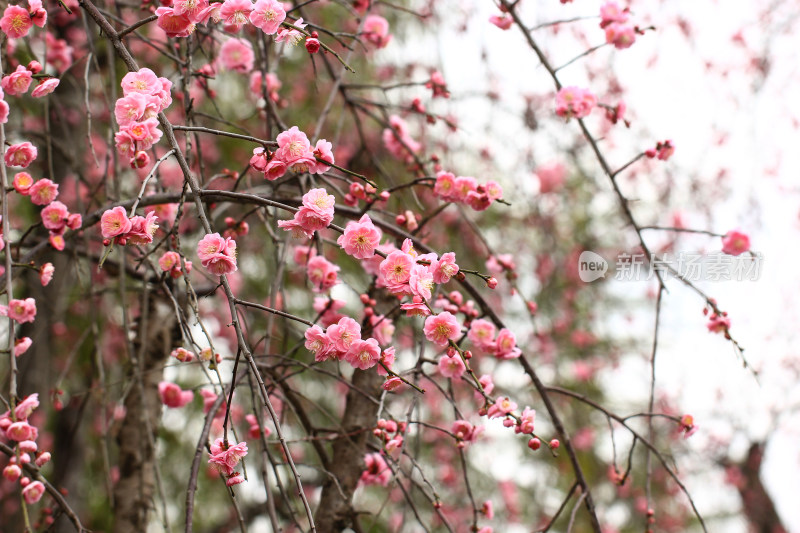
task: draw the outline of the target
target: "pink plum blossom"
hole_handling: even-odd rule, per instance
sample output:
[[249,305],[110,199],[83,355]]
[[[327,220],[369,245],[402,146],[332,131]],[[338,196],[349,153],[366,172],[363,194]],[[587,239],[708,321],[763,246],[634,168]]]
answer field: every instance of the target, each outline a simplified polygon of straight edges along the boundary
[[183,391],[177,384],[161,381],[158,386],[158,389],[161,400],[164,405],[171,408],[179,408],[184,406],[192,401],[194,394],[192,391]]
[[[241,73],[247,73],[253,70],[255,55],[252,46],[248,40],[232,38],[227,40],[220,48],[219,55],[219,59],[225,69]],[[242,0],[248,4],[249,0]]]
[[375,366],[380,358],[381,350],[377,341],[373,338],[369,338],[365,340],[358,339],[353,341],[348,350],[342,358],[356,368],[364,370]]
[[574,118],[582,118],[589,115],[597,102],[596,97],[589,90],[574,86],[570,86],[561,88],[556,96],[556,114],[567,119]]
[[27,10],[19,6],[11,5],[7,6],[0,21],[0,28],[10,39],[18,39],[26,36],[33,25],[30,14]]
[[131,223],[124,208],[120,206],[106,210],[101,217],[101,231],[104,238],[108,239],[122,235],[131,230]]
[[424,326],[424,334],[428,340],[438,345],[443,346],[448,344],[449,340],[457,339],[461,333],[461,328],[455,316],[445,311],[438,314],[427,317]]
[[25,142],[13,145],[7,148],[4,159],[7,166],[26,168],[37,158],[38,152],[37,148],[29,142]]
[[722,252],[730,255],[737,256],[750,250],[750,240],[748,235],[738,230],[731,230],[722,237]]
[[29,195],[32,203],[36,205],[46,205],[55,200],[58,196],[59,185],[45,178],[36,181],[28,190]]
[[445,355],[441,356],[438,362],[438,369],[440,374],[446,378],[457,379],[461,377],[466,369],[465,365],[460,356],[456,354],[457,355],[451,356]]
[[11,299],[8,306],[0,306],[0,316],[6,316],[19,323],[33,322],[37,312],[35,299],[31,298],[27,298],[23,300],[17,299]]
[[262,30],[265,34],[270,35],[276,34],[281,24],[286,19],[286,14],[283,4],[277,0],[257,0],[252,10],[249,15],[249,19],[252,24]]
[[359,259],[368,259],[373,256],[376,248],[379,245],[382,234],[381,230],[374,226],[368,214],[364,214],[358,222],[349,222],[345,228],[344,233],[337,239],[337,243],[344,249],[347,254]]
[[12,73],[3,77],[0,83],[0,87],[8,94],[14,96],[18,96],[27,92],[32,82],[32,72],[28,70],[25,66],[19,65],[16,70]]
[[343,317],[335,324],[328,326],[326,333],[333,343],[336,350],[343,354],[347,352],[355,341],[361,339],[361,328],[359,323],[349,317]]

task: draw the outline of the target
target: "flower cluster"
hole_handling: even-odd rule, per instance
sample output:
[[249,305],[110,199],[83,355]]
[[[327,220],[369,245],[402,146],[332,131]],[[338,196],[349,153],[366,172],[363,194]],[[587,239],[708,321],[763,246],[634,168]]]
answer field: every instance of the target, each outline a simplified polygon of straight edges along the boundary
[[477,180],[473,177],[456,176],[449,172],[441,171],[437,173],[433,194],[445,201],[463,203],[478,211],[486,210],[494,201],[502,199],[503,195],[502,187],[495,181],[491,180],[483,184],[478,184]]
[[567,119],[574,118],[582,118],[588,116],[597,103],[595,95],[589,90],[574,86],[568,86],[559,90],[556,96],[556,114]]
[[513,332],[503,327],[495,336],[495,326],[490,321],[483,319],[477,319],[470,324],[470,328],[467,335],[469,339],[475,347],[482,351],[493,355],[497,358],[503,360],[517,358],[521,355],[520,349],[516,347],[516,338]]
[[157,217],[152,210],[144,216],[135,215],[129,219],[124,208],[119,206],[104,211],[100,222],[102,235],[105,240],[104,244],[108,246],[112,242],[122,245],[131,244],[142,245],[152,243],[154,234],[158,228],[156,221]]
[[27,10],[19,6],[13,5],[8,5],[0,19],[0,28],[10,39],[19,39],[25,37],[34,24],[39,28],[43,28],[47,21],[47,11],[43,8],[41,0],[29,0],[29,9]]
[[263,172],[266,179],[274,180],[283,176],[288,169],[297,172],[308,172],[312,174],[321,174],[330,170],[330,165],[335,163],[332,151],[332,144],[324,139],[320,139],[313,148],[306,134],[294,125],[292,128],[279,134],[277,138],[278,148],[275,152],[269,152],[263,148],[254,149],[250,164],[254,169]]
[[235,471],[235,469],[239,462],[248,452],[247,444],[242,442],[237,444],[225,442],[222,438],[217,438],[210,447],[210,456],[208,463],[219,469],[220,473],[227,477],[226,484],[232,486],[243,482],[244,480],[241,474]]
[[26,476],[22,476],[22,469],[24,465],[32,462],[40,467],[47,463],[51,458],[51,454],[40,450],[36,442],[39,434],[38,429],[30,423],[29,418],[33,412],[39,405],[38,394],[31,394],[18,403],[14,409],[13,416],[9,410],[0,415],[0,433],[17,449],[17,453],[11,456],[9,463],[3,470],[2,474],[5,479],[11,482],[19,481],[22,488],[22,496],[25,502],[30,505],[39,501],[45,490],[44,484],[39,481],[33,481]]
[[279,221],[278,226],[287,231],[292,231],[294,235],[309,238],[313,237],[315,231],[327,228],[333,220],[334,216],[335,197],[331,195],[323,188],[316,188],[309,191],[302,197],[302,205],[291,220]]
[[329,325],[325,331],[318,325],[312,326],[305,331],[305,347],[315,354],[315,361],[320,362],[330,359],[343,360],[349,363],[354,367],[364,370],[374,367],[382,360],[382,351],[377,340],[373,338],[361,339],[361,325],[350,317],[343,317],[337,323]]
[[629,48],[635,41],[637,32],[637,28],[632,25],[628,22],[629,12],[628,8],[621,9],[616,2],[610,1],[601,6],[600,13],[601,20],[600,25],[601,29],[605,29],[606,42],[613,45],[618,49],[622,49]]
[[[158,262],[161,270],[169,274],[172,278],[176,279],[183,276],[184,272],[181,265],[181,257],[177,252],[171,251],[167,251],[159,258]],[[185,273],[188,274],[192,271],[192,262],[185,258],[183,262],[185,266]]]
[[130,158],[130,163],[133,168],[141,168],[149,164],[149,156],[146,151],[161,139],[162,133],[159,129],[157,115],[168,107],[172,102],[171,92],[172,82],[165,78],[156,76],[154,72],[148,68],[143,68],[136,72],[130,72],[123,77],[121,84],[124,96],[118,99],[115,106],[115,116],[120,129],[115,136],[116,148],[120,154]]
[[205,235],[199,242],[197,248],[197,253],[202,265],[211,273],[219,276],[231,273],[237,271],[236,252],[236,242],[230,238],[224,238],[218,233]]

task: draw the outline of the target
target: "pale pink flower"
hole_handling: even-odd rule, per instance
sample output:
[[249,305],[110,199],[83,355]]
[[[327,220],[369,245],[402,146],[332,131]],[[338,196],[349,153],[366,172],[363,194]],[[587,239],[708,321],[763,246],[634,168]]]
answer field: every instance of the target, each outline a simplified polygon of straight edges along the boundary
[[5,431],[5,436],[10,440],[21,442],[21,441],[34,440],[38,437],[38,431],[36,427],[32,426],[27,421],[19,421],[11,424]]
[[394,293],[408,292],[408,283],[412,269],[415,265],[414,259],[408,254],[399,250],[395,250],[388,254],[386,258],[381,261],[379,268],[379,272],[383,279],[383,281],[389,290]]
[[399,391],[403,389],[405,385],[401,378],[395,376],[390,378],[385,381],[382,387],[385,390],[389,392]]
[[40,404],[37,392],[26,397],[20,402],[17,405],[14,411],[14,414],[17,420],[22,421],[27,420],[33,412]]
[[255,71],[251,73],[249,81],[249,87],[251,92],[255,97],[259,98],[263,96],[263,92],[262,83],[265,83],[267,95],[270,99],[277,102],[280,99],[277,91],[281,88],[282,84],[276,75],[272,73],[267,73],[265,79],[262,75],[262,71]]
[[431,292],[434,286],[434,280],[433,275],[429,270],[427,266],[419,264],[415,264],[411,270],[408,283],[412,294],[428,301],[433,296]]
[[349,317],[342,317],[336,324],[332,324],[327,328],[326,333],[333,343],[336,350],[343,354],[347,352],[355,341],[361,339],[361,328],[359,323]]
[[0,306],[0,316],[6,316],[20,323],[32,322],[35,318],[37,310],[35,300],[32,298],[27,298],[23,300],[17,299],[10,300],[8,306]]
[[115,105],[115,117],[119,126],[128,126],[143,119],[146,106],[148,102],[147,95],[137,92],[133,92],[128,95],[118,99]]
[[459,268],[455,261],[455,253],[451,252],[447,252],[437,261],[431,265],[431,269],[433,276],[433,281],[438,284],[442,284],[447,282],[459,272]]
[[20,477],[22,472],[21,468],[15,464],[10,464],[3,469],[2,476],[8,481],[13,483],[17,481]]
[[516,347],[516,339],[514,333],[507,329],[505,327],[499,331],[495,341],[494,354],[498,359],[510,359],[519,357],[521,354],[520,350]]
[[457,439],[459,448],[463,448],[467,445],[476,441],[479,436],[483,433],[484,428],[481,426],[474,426],[466,420],[455,420],[451,427],[451,431]]
[[515,426],[515,433],[532,434],[534,431],[534,427],[536,411],[526,406],[521,415],[519,423]]
[[159,258],[158,262],[160,267],[163,271],[168,272],[177,266],[180,269],[180,257],[177,252],[171,251],[167,251]]
[[489,418],[503,417],[515,410],[517,408],[517,404],[509,399],[508,397],[503,397],[489,407],[487,414]]
[[5,10],[0,21],[0,28],[10,39],[18,39],[26,36],[33,25],[30,14],[28,11],[21,7],[13,5],[9,5]]
[[437,173],[434,188],[434,194],[446,201],[453,201],[456,199],[455,192],[455,176],[449,172],[441,171]]
[[24,337],[16,340],[15,341],[14,353],[15,357],[19,357],[28,351],[32,344],[32,339],[29,337]]
[[489,21],[494,25],[503,30],[508,30],[512,26],[513,22],[512,18],[506,14],[499,15],[494,14],[489,17]]
[[143,245],[148,244],[153,242],[153,237],[159,226],[155,223],[157,217],[153,211],[147,213],[145,217],[139,216],[134,216],[131,220],[131,228],[124,236],[130,244]]
[[122,235],[131,230],[131,222],[128,218],[125,209],[121,205],[108,210],[106,210],[101,217],[101,232],[103,237],[108,239]]
[[210,458],[208,463],[215,466],[223,473],[228,476],[232,476],[236,467],[242,458],[247,455],[248,451],[247,444],[243,442],[237,444],[230,442],[226,445],[222,438],[218,438],[210,447]]
[[[482,387],[485,394],[490,396],[493,391],[494,385],[491,375],[487,374],[483,374],[478,380]],[[482,402],[484,398],[476,392],[475,395],[478,400]]]
[[381,230],[374,226],[368,214],[364,214],[358,222],[351,221],[347,225],[343,234],[337,239],[337,243],[344,249],[347,254],[359,259],[367,259],[373,256],[376,248],[379,245],[382,234]]
[[41,217],[44,227],[50,231],[59,232],[65,228],[69,213],[68,208],[62,203],[58,201],[53,201],[44,208],[41,212]]
[[714,313],[710,315],[707,327],[710,332],[719,333],[727,333],[731,325],[730,319],[726,316],[725,316]]
[[194,394],[192,391],[183,391],[177,384],[161,381],[158,386],[158,389],[161,400],[164,405],[171,408],[179,408],[184,406],[192,401]]
[[356,368],[364,370],[375,366],[380,358],[381,352],[378,342],[373,338],[369,338],[365,340],[358,339],[353,341],[348,350],[342,358]]
[[208,0],[176,0],[171,4],[175,15],[180,15],[184,16],[193,22],[198,22],[197,18],[202,10],[208,7]]
[[466,202],[468,196],[470,192],[475,192],[477,189],[477,181],[474,177],[464,176],[457,176],[454,181],[454,200],[462,202]]
[[389,32],[389,24],[386,19],[378,15],[368,15],[364,21],[363,30],[363,35],[366,40],[378,48],[383,48],[387,46],[393,37]]
[[157,118],[149,118],[143,121],[131,123],[120,127],[120,131],[126,131],[136,143],[138,150],[147,150],[161,138],[162,134],[158,128],[159,124]]
[[425,85],[425,87],[432,90],[434,98],[439,97],[449,98],[450,96],[445,80],[441,72],[437,71],[433,71],[429,80]]
[[273,181],[283,176],[287,169],[287,164],[283,161],[275,157],[267,164],[264,173],[264,175],[267,180]]
[[121,86],[125,97],[134,92],[151,95],[159,92],[162,88],[161,82],[154,72],[148,68],[143,68],[138,71],[128,73],[121,79]]
[[373,336],[378,342],[380,345],[385,346],[391,344],[395,328],[393,321],[389,318],[383,315],[378,315],[374,314],[370,316],[370,324],[373,328],[372,332]]
[[296,171],[302,172],[308,170],[312,165],[316,165],[316,161],[309,141],[305,133],[299,130],[298,126],[293,126],[288,130],[283,132],[277,136],[276,140],[278,143],[279,147],[275,153],[275,158],[285,163],[286,166],[291,168]]
[[220,9],[220,15],[227,30],[233,33],[237,32],[249,21],[249,17],[254,7],[250,0],[225,0]]
[[387,486],[393,474],[380,453],[369,453],[364,457],[365,469],[362,473],[359,481],[365,485],[379,484],[383,486]]
[[308,350],[313,352],[315,356],[315,361],[320,362],[324,361],[335,355],[335,348],[331,340],[322,329],[319,325],[314,325],[307,329],[304,335],[305,339],[305,346]]
[[[288,45],[293,46],[300,42],[305,36],[303,33],[293,28],[281,28],[279,31],[275,39],[275,43],[285,41]],[[299,29],[303,29],[307,26],[303,22],[303,18],[298,18],[292,25]]]
[[25,66],[19,65],[15,72],[3,77],[0,82],[0,86],[8,95],[17,96],[27,92],[32,82],[32,72],[28,70]]
[[605,28],[606,43],[612,44],[618,49],[625,49],[630,47],[636,41],[636,33],[634,28],[631,24],[617,23],[612,23]]
[[614,23],[625,23],[628,19],[628,8],[623,9],[619,7],[617,3],[613,1],[609,1],[600,7],[600,16],[601,18],[600,27],[605,28]]
[[51,281],[53,277],[54,273],[54,267],[52,263],[48,262],[43,265],[40,269],[40,282],[42,286],[47,286]]
[[51,180],[45,178],[36,181],[34,184],[29,187],[28,192],[32,203],[36,205],[46,205],[57,199],[59,185],[52,182]]
[[322,256],[318,255],[308,261],[307,266],[307,271],[309,280],[312,284],[315,292],[319,292],[326,291],[338,283],[338,277],[339,267],[331,263]]
[[443,376],[452,379],[457,379],[461,377],[466,369],[465,365],[460,356],[456,354],[455,356],[442,355],[439,360],[438,367],[439,373]]
[[731,230],[722,237],[722,252],[730,255],[737,256],[750,250],[750,240],[748,235],[738,230]]
[[252,10],[249,15],[249,19],[252,24],[262,30],[265,34],[270,35],[275,34],[286,17],[286,13],[284,9],[283,3],[277,0],[257,0]]
[[213,274],[218,275],[228,274],[237,270],[236,259],[236,242],[230,238],[223,238],[217,233],[207,235],[198,243],[197,252],[198,256],[201,260],[201,264]]
[[491,500],[486,500],[482,505],[481,509],[481,513],[485,515],[487,519],[494,519],[494,513],[493,504]]
[[426,317],[431,315],[431,312],[428,306],[424,303],[422,299],[418,297],[414,297],[413,301],[410,303],[405,303],[401,304],[401,310],[406,311],[406,316],[422,316]]
[[19,167],[26,168],[37,158],[38,152],[37,148],[29,142],[25,142],[16,144],[8,147],[5,153],[5,162],[7,166],[14,167]]
[[309,172],[312,174],[321,174],[330,170],[330,166],[323,163],[316,159],[316,158],[320,158],[329,163],[334,164],[335,162],[334,156],[332,150],[332,143],[331,143],[324,139],[320,139],[316,144],[313,153],[315,157],[315,162],[309,166]]
[[42,0],[29,0],[29,11],[31,15],[32,22],[40,28],[43,28],[47,21],[47,11],[43,8],[42,4]]
[[[315,230],[308,227],[302,224],[293,218],[289,220],[284,220],[278,221],[278,227],[282,228],[283,230],[292,232],[292,236],[297,239],[308,238],[312,238]],[[318,215],[308,208],[301,208],[301,210],[305,209],[305,212],[301,214],[304,215],[310,213],[315,217]],[[319,219],[313,218],[315,221]]]
[[556,115],[569,119],[573,117],[578,118],[582,118],[589,115],[597,102],[596,97],[589,90],[574,86],[571,86],[560,89],[556,96]]
[[[252,46],[248,40],[232,38],[227,40],[221,47],[219,53],[219,58],[225,69],[241,73],[247,73],[253,70],[255,55]],[[240,0],[248,4],[249,0]]]
[[30,483],[22,489],[22,496],[27,505],[32,505],[38,502],[41,498],[45,491],[45,487],[43,483],[39,481],[34,481]]
[[21,172],[16,174],[13,180],[13,187],[18,193],[26,196],[30,194],[30,190],[34,182],[30,174],[26,172]]
[[476,347],[484,351],[489,352],[494,349],[494,340],[496,329],[493,323],[484,319],[476,319],[470,324],[470,328],[467,337]]
[[179,361],[184,362],[190,362],[194,360],[194,354],[182,347],[178,347],[170,353],[170,356],[173,357]]
[[314,210],[322,215],[328,215],[332,218],[334,213],[335,197],[331,195],[323,188],[310,189],[306,194],[303,195],[302,202],[304,206]]
[[458,338],[461,333],[461,328],[455,316],[450,313],[445,311],[438,314],[427,317],[424,326],[424,334],[428,340],[438,345],[443,346],[447,345],[449,340]]

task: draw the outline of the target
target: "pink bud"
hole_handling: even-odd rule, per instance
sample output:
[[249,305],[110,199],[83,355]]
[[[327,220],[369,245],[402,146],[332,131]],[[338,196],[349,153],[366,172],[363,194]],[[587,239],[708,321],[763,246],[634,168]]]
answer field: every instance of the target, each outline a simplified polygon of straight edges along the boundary
[[486,281],[488,288],[492,289],[496,288],[498,284],[498,280],[493,277],[489,277]]
[[305,42],[305,46],[307,51],[312,54],[317,53],[320,48],[320,43],[318,39],[314,38],[307,38]]
[[541,440],[535,437],[530,439],[528,443],[528,447],[534,451],[539,449],[541,445]]
[[3,470],[3,474],[2,474],[4,478],[11,482],[16,482],[21,475],[21,470],[19,466],[15,465],[7,465]]
[[48,452],[43,452],[36,458],[35,462],[37,466],[41,467],[47,463],[51,460],[51,454]]
[[560,441],[557,439],[552,439],[549,444],[550,448],[553,449],[558,449],[560,446]]
[[41,72],[43,68],[41,64],[37,61],[32,61],[27,65],[27,70],[31,71],[34,75],[39,73]]

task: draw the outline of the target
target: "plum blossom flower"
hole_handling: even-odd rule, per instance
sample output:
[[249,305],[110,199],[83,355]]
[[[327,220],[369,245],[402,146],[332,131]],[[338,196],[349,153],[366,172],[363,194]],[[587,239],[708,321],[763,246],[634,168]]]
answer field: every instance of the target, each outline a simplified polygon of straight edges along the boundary
[[336,350],[331,340],[322,329],[319,325],[314,325],[307,329],[304,335],[305,339],[305,347],[314,353],[315,357],[315,361],[320,362],[324,361],[335,355]]
[[556,115],[569,119],[573,117],[578,118],[582,118],[589,115],[597,102],[596,97],[589,90],[574,86],[570,86],[561,88],[556,96]]
[[326,291],[338,283],[338,277],[339,267],[331,263],[322,256],[318,255],[310,259],[307,264],[307,271],[309,280],[312,284],[315,292],[319,292]]
[[508,397],[501,398],[491,406],[489,408],[487,414],[489,418],[503,417],[515,410],[517,408],[517,404],[509,399]]
[[8,306],[0,306],[0,316],[6,316],[19,323],[32,322],[35,318],[37,312],[35,299],[31,298],[27,298],[23,300],[17,299],[11,299]]
[[28,419],[36,408],[40,405],[37,392],[26,397],[20,402],[17,405],[15,409],[14,414],[17,420],[23,421]]
[[457,379],[461,377],[466,369],[465,365],[460,356],[456,355],[452,356],[442,355],[438,362],[438,369],[440,374],[445,377],[452,379]]
[[337,243],[344,249],[347,254],[359,259],[368,259],[373,256],[382,236],[381,230],[374,226],[368,214],[364,214],[358,222],[349,222],[345,228],[344,233],[337,239]]
[[378,341],[373,338],[369,338],[365,340],[359,339],[353,341],[348,350],[342,358],[356,368],[363,370],[370,368],[376,365],[380,358],[381,354],[381,350],[379,346]]
[[208,463],[218,468],[220,472],[228,476],[232,476],[236,467],[241,459],[248,454],[248,448],[246,443],[226,443],[219,437],[210,447],[210,457]]
[[484,351],[489,352],[493,351],[495,345],[494,341],[496,329],[493,323],[485,319],[478,319],[471,322],[467,337],[476,347]]
[[[304,34],[296,29],[292,28],[281,28],[275,39],[275,42],[280,42],[285,41],[289,46],[293,46],[299,43],[304,38]],[[299,29],[303,29],[307,26],[303,22],[303,18],[298,18],[292,25]]]
[[68,207],[59,201],[53,201],[44,208],[41,212],[41,217],[44,227],[50,231],[59,232],[65,228],[69,215]]
[[37,148],[29,142],[28,141],[10,146],[6,151],[4,160],[7,166],[14,167],[19,167],[26,168],[37,158],[38,152]]
[[370,15],[366,17],[363,26],[363,35],[366,40],[378,48],[383,48],[387,46],[392,39],[392,35],[389,32],[389,24],[386,19],[378,15]]
[[277,0],[257,0],[252,10],[249,15],[250,22],[255,26],[261,29],[266,35],[272,35],[276,33],[287,16],[283,4]]
[[315,156],[315,162],[310,165],[309,172],[313,174],[321,174],[330,170],[330,166],[320,161],[319,158],[331,164],[335,163],[334,156],[332,150],[332,144],[325,139],[320,139],[316,144],[313,151],[313,155]]
[[159,395],[163,404],[171,408],[179,408],[184,406],[192,401],[194,394],[192,391],[184,391],[177,384],[161,381],[158,386]]
[[237,271],[236,256],[236,242],[230,238],[224,238],[218,233],[208,234],[198,243],[197,252],[203,266],[213,274],[218,275],[222,275],[231,273]]
[[629,11],[627,8],[622,9],[615,1],[609,1],[600,7],[600,16],[601,18],[600,27],[605,28],[610,25],[616,23],[621,24],[627,22]]
[[[255,55],[252,46],[248,40],[232,38],[225,41],[220,49],[219,60],[226,69],[241,73],[247,73],[253,70],[255,58]],[[249,4],[249,0],[242,0]]]
[[52,263],[48,262],[43,265],[40,269],[40,282],[42,286],[47,286],[51,281],[53,277],[55,269]]
[[22,495],[24,500],[28,505],[32,505],[38,502],[41,498],[45,491],[45,487],[43,483],[39,481],[34,481],[26,486],[22,490]]
[[489,22],[496,26],[502,30],[508,30],[512,26],[513,22],[512,18],[506,14],[499,15],[494,14],[489,17]]
[[519,422],[515,428],[515,433],[533,434],[534,430],[534,427],[536,411],[526,406],[521,415]]
[[227,27],[225,29],[234,33],[239,31],[249,20],[249,16],[254,7],[250,0],[225,0],[220,9],[220,14],[223,24]]
[[611,23],[605,29],[605,34],[606,42],[613,45],[618,49],[625,49],[631,47],[634,43],[636,39],[636,32],[633,26],[629,24],[619,23]]
[[[45,178],[36,181],[36,182],[29,186],[27,191],[32,203],[36,205],[46,205],[57,199],[59,185]],[[27,179],[21,178],[22,182],[27,182]]]
[[750,250],[750,239],[748,235],[738,230],[731,230],[722,237],[722,252],[730,255],[737,256]]
[[10,39],[18,39],[26,36],[33,25],[30,14],[27,10],[19,6],[9,5],[5,10],[0,21],[0,28]]
[[52,93],[59,86],[60,82],[59,78],[49,78],[42,81],[35,87],[31,93],[31,96],[35,98],[41,98]]
[[458,338],[461,333],[461,329],[455,316],[445,311],[438,314],[427,317],[423,328],[426,338],[437,345],[444,346],[448,344],[449,340]]
[[20,64],[14,72],[2,78],[0,85],[5,93],[14,96],[22,95],[27,92],[32,82],[32,73],[24,66]]
[[327,328],[326,333],[333,343],[336,350],[342,354],[346,353],[354,342],[361,339],[361,328],[359,323],[349,317],[342,317],[336,324],[332,324]]
[[104,238],[108,239],[122,235],[131,230],[131,222],[125,210],[121,205],[108,210],[106,210],[101,217],[101,231]]
[[447,252],[437,261],[431,265],[431,269],[433,276],[433,281],[438,284],[446,283],[459,272],[459,268],[455,261],[455,253],[451,252]]
[[365,469],[362,473],[359,481],[365,485],[371,485],[375,484],[387,486],[393,474],[380,453],[369,453],[364,457]]

